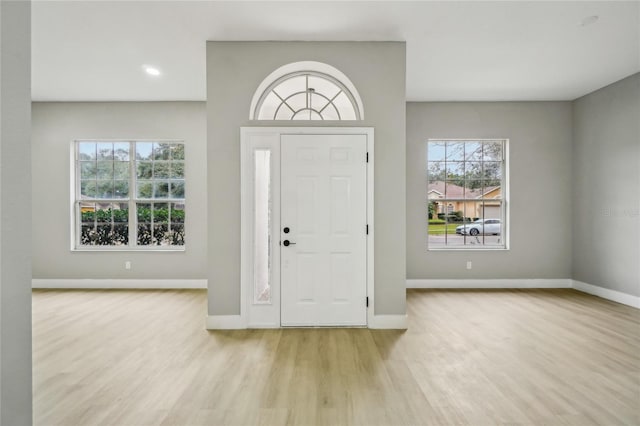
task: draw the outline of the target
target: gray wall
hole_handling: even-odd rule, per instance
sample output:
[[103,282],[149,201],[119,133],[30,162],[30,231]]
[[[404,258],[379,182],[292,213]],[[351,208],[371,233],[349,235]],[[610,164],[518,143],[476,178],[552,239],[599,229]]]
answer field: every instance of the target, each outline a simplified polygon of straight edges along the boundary
[[[519,102],[461,103],[407,103],[407,279],[488,279],[499,278],[530,279],[562,279],[571,277],[571,198],[572,131],[571,126],[571,102]],[[510,194],[510,251],[427,251],[427,218],[426,141],[430,138],[509,138]],[[473,270],[466,270],[466,260],[473,260]]]
[[0,424],[13,426],[30,425],[32,420],[31,303],[31,273],[30,254],[31,246],[30,119],[30,55],[31,49],[30,30],[31,2],[18,2],[0,1]]
[[[206,231],[207,227],[206,204],[206,108],[204,102],[155,102],[143,103],[133,102],[117,103],[34,103],[32,125],[33,163],[33,277],[44,279],[76,278],[81,279],[206,279]],[[70,251],[70,152],[72,141],[83,138],[110,139],[180,139],[185,141],[186,167],[186,250],[182,252],[76,252]],[[132,262],[132,270],[125,270],[124,264],[127,260]]]
[[[405,44],[394,42],[207,42],[208,127],[209,255],[208,267],[210,315],[235,315],[240,311],[240,126],[269,125],[263,122],[250,122],[248,118],[251,100],[255,90],[265,77],[280,66],[293,62],[309,60],[323,62],[335,67],[348,76],[362,97],[366,119],[361,122],[323,123],[314,122],[313,125],[370,126],[375,128],[375,314],[405,314],[405,234]],[[291,122],[299,126],[301,122]]]
[[640,73],[627,78],[574,101],[573,182],[573,217],[573,278],[586,283],[633,295],[640,296],[640,84]]

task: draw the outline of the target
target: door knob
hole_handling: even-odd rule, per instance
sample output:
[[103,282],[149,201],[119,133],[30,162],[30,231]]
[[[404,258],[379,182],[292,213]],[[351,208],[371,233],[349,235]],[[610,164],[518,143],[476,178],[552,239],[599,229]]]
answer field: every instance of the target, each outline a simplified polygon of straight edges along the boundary
[[285,247],[290,245],[294,245],[297,243],[293,242],[288,241],[290,240],[285,240],[284,239],[283,244]]

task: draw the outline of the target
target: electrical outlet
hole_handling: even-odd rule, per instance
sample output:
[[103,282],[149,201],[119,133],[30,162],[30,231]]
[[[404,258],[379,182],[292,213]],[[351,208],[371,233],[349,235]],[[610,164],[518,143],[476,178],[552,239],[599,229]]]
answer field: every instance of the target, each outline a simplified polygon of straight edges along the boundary
[[131,268],[131,261],[126,261],[125,264],[125,268],[126,270],[130,270]]
[[472,261],[467,261],[466,264],[466,268],[467,270],[471,270],[472,268]]

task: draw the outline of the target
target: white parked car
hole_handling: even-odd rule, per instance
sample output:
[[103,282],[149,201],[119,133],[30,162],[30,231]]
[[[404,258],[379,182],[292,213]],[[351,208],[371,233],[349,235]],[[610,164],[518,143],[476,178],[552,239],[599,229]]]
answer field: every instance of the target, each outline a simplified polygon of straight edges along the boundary
[[459,226],[456,229],[456,234],[464,235],[468,235],[475,236],[484,234],[485,235],[501,235],[501,219],[479,219],[471,223]]

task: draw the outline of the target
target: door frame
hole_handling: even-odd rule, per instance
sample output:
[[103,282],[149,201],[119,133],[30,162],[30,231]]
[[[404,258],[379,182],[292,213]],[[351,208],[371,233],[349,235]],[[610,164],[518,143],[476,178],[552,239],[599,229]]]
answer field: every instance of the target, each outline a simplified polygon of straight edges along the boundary
[[[366,192],[366,221],[368,228],[366,251],[366,284],[368,304],[367,309],[367,327],[373,323],[375,301],[374,294],[374,237],[375,233],[374,218],[374,129],[370,127],[240,127],[241,149],[241,262],[240,307],[241,324],[246,328],[281,328],[280,311],[281,304],[280,289],[280,167],[280,141],[282,135],[365,135],[367,143],[367,158],[361,161],[367,161]],[[253,152],[262,149],[271,150],[271,211],[272,217],[270,231],[272,238],[270,242],[271,258],[270,280],[271,284],[271,304],[257,304],[253,302],[254,230],[254,160]]]

